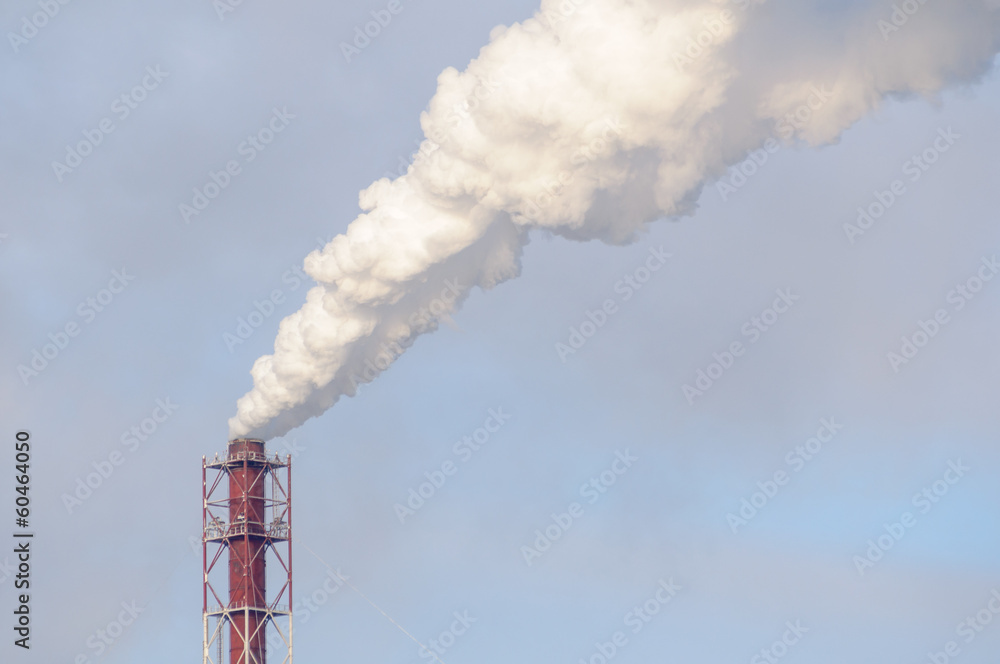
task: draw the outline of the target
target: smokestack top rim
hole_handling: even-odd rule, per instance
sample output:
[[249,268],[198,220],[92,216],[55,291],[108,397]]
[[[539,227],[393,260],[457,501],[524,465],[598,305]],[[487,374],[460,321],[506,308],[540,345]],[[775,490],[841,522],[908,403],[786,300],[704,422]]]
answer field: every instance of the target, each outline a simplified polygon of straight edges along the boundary
[[241,437],[241,438],[230,439],[227,445],[231,446],[239,444],[243,444],[252,443],[264,445],[265,441],[261,439]]

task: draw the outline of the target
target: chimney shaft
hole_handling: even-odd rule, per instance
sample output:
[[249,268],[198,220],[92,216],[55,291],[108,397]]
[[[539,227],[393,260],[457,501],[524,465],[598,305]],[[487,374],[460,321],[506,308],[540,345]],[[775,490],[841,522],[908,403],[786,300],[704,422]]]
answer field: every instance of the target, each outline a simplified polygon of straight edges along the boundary
[[234,537],[229,542],[229,604],[233,612],[230,625],[230,664],[266,664],[265,620],[266,610],[265,546],[266,542],[265,505],[266,457],[263,441],[239,439],[229,442],[228,457],[233,463],[229,472],[229,519]]

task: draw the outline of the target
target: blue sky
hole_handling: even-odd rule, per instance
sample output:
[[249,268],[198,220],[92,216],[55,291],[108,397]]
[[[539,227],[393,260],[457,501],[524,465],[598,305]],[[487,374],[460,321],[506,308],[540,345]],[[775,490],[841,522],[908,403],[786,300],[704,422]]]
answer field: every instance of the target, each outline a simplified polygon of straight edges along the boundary
[[[532,231],[519,278],[473,293],[450,323],[422,338],[377,380],[269,446],[295,450],[295,535],[420,640],[438,639],[463,612],[476,620],[441,657],[445,662],[587,662],[618,630],[628,635],[613,661],[751,662],[798,621],[808,630],[781,660],[789,662],[923,662],[956,640],[962,664],[989,663],[1000,642],[995,619],[966,644],[955,626],[985,608],[1000,582],[996,392],[999,282],[985,284],[959,311],[948,295],[1000,251],[994,182],[1000,82],[992,71],[972,86],[950,88],[934,99],[892,99],[823,147],[784,146],[725,201],[713,181],[702,190],[694,216],[654,222],[627,247]],[[120,2],[67,4],[28,43],[0,58],[3,162],[0,258],[2,432],[10,466],[15,431],[33,435],[34,641],[29,654],[4,642],[4,662],[197,662],[201,647],[201,562],[189,542],[200,535],[200,456],[223,450],[237,399],[251,388],[250,365],[272,349],[280,320],[302,306],[307,288],[291,272],[317,244],[343,232],[358,213],[358,192],[415,152],[420,120],[444,67],[464,68],[500,25],[526,19],[537,2],[407,2],[377,38],[348,64],[338,47],[385,2],[262,4],[248,0],[221,19],[208,1],[149,7]],[[417,645],[350,589],[343,587],[294,626],[298,661],[419,662]],[[276,107],[295,118],[188,224],[177,208],[240,152],[245,137],[267,126]],[[60,183],[50,164],[107,116],[116,128]],[[852,244],[843,228],[898,179],[907,187],[881,219]],[[402,524],[393,507],[450,459],[458,471]],[[896,373],[887,357],[941,308],[951,320]],[[691,405],[681,389],[738,340],[746,351]],[[522,550],[575,501],[584,514],[529,567]],[[619,305],[603,326],[564,362],[555,348],[609,298]],[[908,511],[916,523],[862,576],[854,560]],[[780,470],[789,481],[735,534],[726,519]],[[632,634],[625,617],[671,578],[681,589],[639,633]],[[83,503],[66,508],[64,496],[116,450],[125,459]],[[614,286],[645,263],[652,246],[673,255],[628,302]],[[303,547],[295,548],[297,597],[322,589],[326,568]],[[87,640],[118,617],[123,601],[144,611],[100,657]],[[626,451],[638,459],[591,505],[579,489]],[[785,456],[815,435],[825,417],[844,426],[799,472]],[[753,343],[742,327],[772,305],[780,289],[800,299]],[[72,321],[81,329],[36,377],[17,371]],[[970,468],[926,514],[912,500],[959,461]],[[483,425],[494,408],[511,416],[467,462],[453,448]],[[225,337],[277,290],[281,301],[244,343],[229,349]],[[117,269],[135,277],[92,321],[77,308],[107,286]],[[915,182],[903,169],[949,128],[959,137]],[[123,119],[111,107],[158,66],[169,74]],[[122,444],[123,433],[152,415],[159,399],[178,406],[139,446]],[[20,0],[0,9],[0,24],[13,31],[38,5]],[[10,621],[12,580],[0,581],[3,612]],[[3,472],[0,492],[13,502],[11,472]],[[774,1],[767,10],[793,14],[790,3]]]

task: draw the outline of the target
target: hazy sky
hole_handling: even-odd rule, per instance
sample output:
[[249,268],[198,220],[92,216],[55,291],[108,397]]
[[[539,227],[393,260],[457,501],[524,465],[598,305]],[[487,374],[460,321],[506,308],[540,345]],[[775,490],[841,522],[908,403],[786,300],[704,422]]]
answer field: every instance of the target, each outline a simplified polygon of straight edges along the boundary
[[[947,661],[991,663],[1000,644],[1000,570],[1000,457],[996,446],[1000,251],[995,184],[1000,81],[990,67],[999,31],[991,2],[928,3],[890,33],[891,2],[769,0],[764,4],[715,3],[745,20],[754,38],[725,52],[724,107],[708,124],[734,138],[701,163],[707,181],[687,217],[656,220],[625,245],[575,240],[563,225],[527,230],[519,277],[472,293],[435,333],[422,336],[378,379],[268,447],[295,454],[295,535],[426,645],[455,626],[464,631],[440,657],[444,662],[599,662],[621,631],[613,662],[748,662],[766,648],[787,663],[926,662],[955,642]],[[499,26],[531,18],[539,2],[400,1],[390,22],[348,62],[342,47],[391,3],[243,2],[228,13],[203,0],[156,5],[69,2],[30,37],[0,45],[3,213],[0,217],[0,388],[4,442],[0,490],[12,529],[14,433],[32,434],[33,648],[28,654],[11,645],[12,583],[0,552],[3,662],[197,662],[201,656],[200,500],[201,456],[224,450],[237,399],[253,388],[250,366],[273,349],[280,321],[302,307],[313,280],[301,272],[304,256],[343,231],[360,214],[358,192],[409,162],[424,135],[420,123],[446,67],[464,70]],[[420,663],[417,645],[350,589],[324,592],[326,568],[303,547],[296,547],[296,599],[322,598],[315,611],[300,604],[295,625],[297,660]],[[762,84],[835,81],[842,65],[860,82],[790,140],[768,143],[745,163],[766,108],[738,105]],[[0,8],[2,31],[20,33],[40,3],[17,0]],[[143,611],[100,655],[93,636],[119,618],[123,602]],[[397,508],[443,467],[457,470],[411,515]],[[113,454],[121,463],[78,505],[66,499]],[[224,187],[197,215],[184,214],[213,175]],[[572,526],[542,552],[537,534],[573,512]],[[711,3],[649,2],[667,14]],[[618,200],[624,225],[647,211]],[[77,162],[66,150],[82,141],[99,143]],[[634,609],[670,600],[645,623]],[[49,343],[65,345],[44,366],[38,357]],[[892,67],[873,55],[901,47]],[[266,146],[250,136],[275,132]]]

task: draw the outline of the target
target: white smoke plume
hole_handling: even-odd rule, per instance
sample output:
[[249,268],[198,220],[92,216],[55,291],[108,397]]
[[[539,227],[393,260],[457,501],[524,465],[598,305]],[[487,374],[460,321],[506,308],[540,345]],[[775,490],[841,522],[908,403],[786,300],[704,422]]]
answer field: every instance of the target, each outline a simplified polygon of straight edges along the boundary
[[919,96],[932,99],[946,87],[975,81],[991,68],[1000,43],[1000,0],[656,0],[543,0],[539,13],[521,24],[493,29],[490,41],[464,71],[445,69],[421,122],[426,137],[419,156],[403,177],[378,180],[360,194],[361,213],[344,233],[305,259],[305,271],[317,281],[304,306],[281,323],[273,354],[259,358],[253,367],[254,388],[238,401],[238,412],[230,421],[230,435],[278,436],[320,414],[384,370],[420,336],[457,308],[473,287],[488,289],[519,274],[521,252],[534,228],[577,240],[599,239],[614,244],[630,243],[648,222],[692,213],[702,189],[770,140],[818,146],[830,142],[889,97]]

